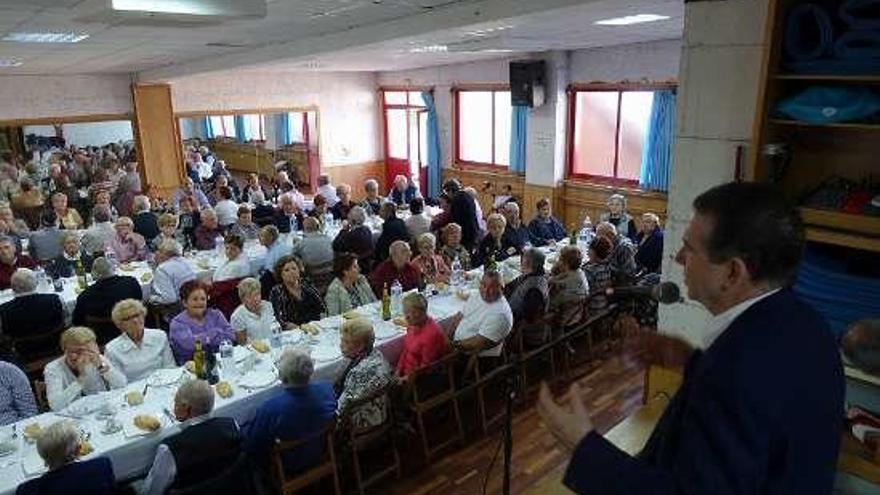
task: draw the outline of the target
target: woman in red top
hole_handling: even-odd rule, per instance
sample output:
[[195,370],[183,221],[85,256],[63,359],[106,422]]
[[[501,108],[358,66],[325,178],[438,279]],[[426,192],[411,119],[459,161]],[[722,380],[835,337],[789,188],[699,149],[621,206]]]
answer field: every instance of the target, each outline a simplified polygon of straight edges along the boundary
[[448,350],[448,341],[437,323],[427,315],[428,304],[425,297],[417,293],[413,293],[406,296],[402,302],[405,317],[408,325],[403,344],[403,349],[397,364],[397,375],[404,377],[414,370],[434,362],[444,356]]

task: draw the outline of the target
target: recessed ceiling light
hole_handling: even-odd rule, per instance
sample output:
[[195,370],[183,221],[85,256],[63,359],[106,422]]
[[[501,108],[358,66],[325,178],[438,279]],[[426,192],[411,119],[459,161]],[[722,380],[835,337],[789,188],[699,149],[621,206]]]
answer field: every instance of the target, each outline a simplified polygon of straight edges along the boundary
[[447,45],[427,45],[425,46],[421,46],[410,48],[409,53],[440,53],[449,51]]
[[5,68],[18,67],[22,65],[22,61],[15,59],[0,59],[0,68]]
[[617,26],[621,26],[645,23],[659,21],[671,18],[668,16],[652,14],[639,14],[637,15],[633,15],[596,21],[594,24],[598,25]]
[[10,33],[3,37],[2,41],[26,43],[77,43],[90,37],[85,33],[57,33],[53,32],[33,33],[20,32],[18,33]]

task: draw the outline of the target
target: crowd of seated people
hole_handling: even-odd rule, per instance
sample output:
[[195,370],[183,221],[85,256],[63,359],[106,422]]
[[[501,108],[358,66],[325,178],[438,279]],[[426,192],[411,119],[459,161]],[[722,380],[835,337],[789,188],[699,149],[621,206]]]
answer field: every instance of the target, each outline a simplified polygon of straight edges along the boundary
[[[274,327],[288,330],[380,300],[387,289],[398,283],[404,291],[453,282],[464,272],[520,255],[520,275],[505,285],[500,272],[488,269],[446,334],[428,314],[429,300],[419,293],[407,294],[401,302],[406,328],[400,360],[390,364],[378,348],[372,326],[366,319],[347,319],[339,330],[341,353],[350,361],[334,384],[312,381],[314,363],[308,355],[287,351],[277,363],[285,393],[261,405],[253,422],[241,432],[225,421],[212,422],[213,390],[197,380],[182,385],[175,396],[174,416],[206,427],[163,440],[144,485],[148,493],[163,493],[168,487],[185,488],[209,467],[192,461],[187,450],[208,438],[217,441],[216,459],[233,459],[244,451],[263,466],[275,439],[295,439],[345,416],[355,428],[369,428],[385,422],[387,409],[384,396],[352,409],[352,404],[454,350],[488,359],[497,359],[515,325],[531,325],[545,333],[548,314],[565,326],[609,305],[604,289],[661,270],[663,233],[657,215],[646,213],[634,221],[623,201],[612,200],[585,253],[573,246],[554,247],[569,236],[561,221],[553,217],[548,199],[537,201],[535,217],[526,222],[516,201],[504,201],[485,218],[473,191],[452,178],[443,185],[440,215],[430,215],[415,183],[398,177],[386,198],[381,197],[377,180],[366,180],[358,202],[348,184],[333,185],[326,175],[310,203],[282,171],[268,185],[250,175],[241,189],[219,160],[203,147],[188,155],[189,177],[168,202],[136,190],[134,157],[94,163],[90,153],[74,153],[73,165],[53,163],[48,190],[40,181],[20,181],[29,198],[26,207],[40,209],[31,228],[15,208],[0,204],[0,288],[11,288],[15,298],[0,306],[3,334],[16,342],[15,364],[0,368],[12,390],[0,404],[0,419],[13,422],[37,413],[32,394],[23,392],[20,364],[53,357],[41,370],[50,408],[59,411],[81,396],[124,387],[160,369],[179,366],[192,359],[196,341],[212,353],[225,341],[240,345],[269,338]],[[52,278],[82,277],[85,282],[70,309],[37,274],[41,266]],[[319,441],[286,458],[285,468],[298,472],[321,455],[324,446]],[[186,252],[192,250],[210,251],[217,260],[210,276],[200,275]],[[232,286],[237,303],[226,313],[214,305],[212,290],[222,283]],[[120,271],[128,263],[148,261],[152,273],[144,280]],[[552,270],[545,268],[544,245],[559,252]],[[85,463],[52,460],[51,474]],[[256,260],[244,249],[249,242],[266,247]],[[312,275],[326,268],[328,284],[317,284]],[[165,320],[149,318],[156,307],[167,311]],[[78,196],[71,198],[64,192],[69,180]],[[68,312],[73,326],[64,330]]]

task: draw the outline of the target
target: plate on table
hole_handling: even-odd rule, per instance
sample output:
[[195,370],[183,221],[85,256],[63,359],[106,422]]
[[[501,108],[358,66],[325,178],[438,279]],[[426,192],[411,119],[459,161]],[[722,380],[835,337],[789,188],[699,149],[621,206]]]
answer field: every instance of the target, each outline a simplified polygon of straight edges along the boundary
[[344,320],[341,314],[335,316],[329,317],[316,322],[314,322],[317,326],[325,330],[336,330],[340,328]]
[[328,362],[333,361],[337,359],[342,355],[338,348],[330,347],[319,347],[312,349],[311,356],[315,362]]
[[108,402],[109,398],[104,394],[96,394],[82,397],[70,404],[60,412],[62,416],[68,416],[76,418],[81,418],[96,412],[101,409],[104,404]]
[[[121,420],[125,437],[129,438],[153,435],[169,425],[167,417],[160,413],[156,412],[143,412],[138,414],[133,414]],[[145,422],[153,423],[151,425]],[[156,424],[155,429],[152,427]]]
[[160,369],[153,372],[147,379],[147,384],[152,387],[161,387],[173,385],[179,382],[183,376],[184,370],[180,368],[175,368],[171,369]]
[[127,262],[120,264],[119,269],[122,271],[127,272],[131,272],[137,270],[137,266],[132,263],[128,262]]
[[233,358],[236,363],[243,361],[249,357],[252,352],[249,347],[245,346],[234,346],[233,349]]
[[238,385],[243,388],[250,389],[259,389],[268,387],[272,385],[278,380],[277,373],[273,370],[271,371],[253,371],[246,374],[238,380]]

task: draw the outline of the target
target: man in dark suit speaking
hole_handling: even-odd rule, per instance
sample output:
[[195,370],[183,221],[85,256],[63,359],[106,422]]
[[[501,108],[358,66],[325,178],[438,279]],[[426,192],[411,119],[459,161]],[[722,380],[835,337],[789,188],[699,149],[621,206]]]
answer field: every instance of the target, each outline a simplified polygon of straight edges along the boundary
[[[844,378],[836,345],[824,321],[812,308],[797,298],[789,287],[796,274],[804,245],[804,232],[797,212],[770,187],[753,183],[730,183],[713,188],[694,199],[694,215],[675,260],[682,265],[689,298],[702,303],[713,316],[703,334],[705,350],[679,354],[686,356],[683,385],[669,403],[641,454],[631,458],[594,431],[576,384],[569,392],[570,408],[557,406],[545,385],[541,391],[539,410],[554,435],[574,452],[563,482],[575,492],[593,495],[618,494],[725,494],[803,495],[831,493],[843,417]],[[669,349],[686,349],[683,342],[660,336],[652,340]]]

